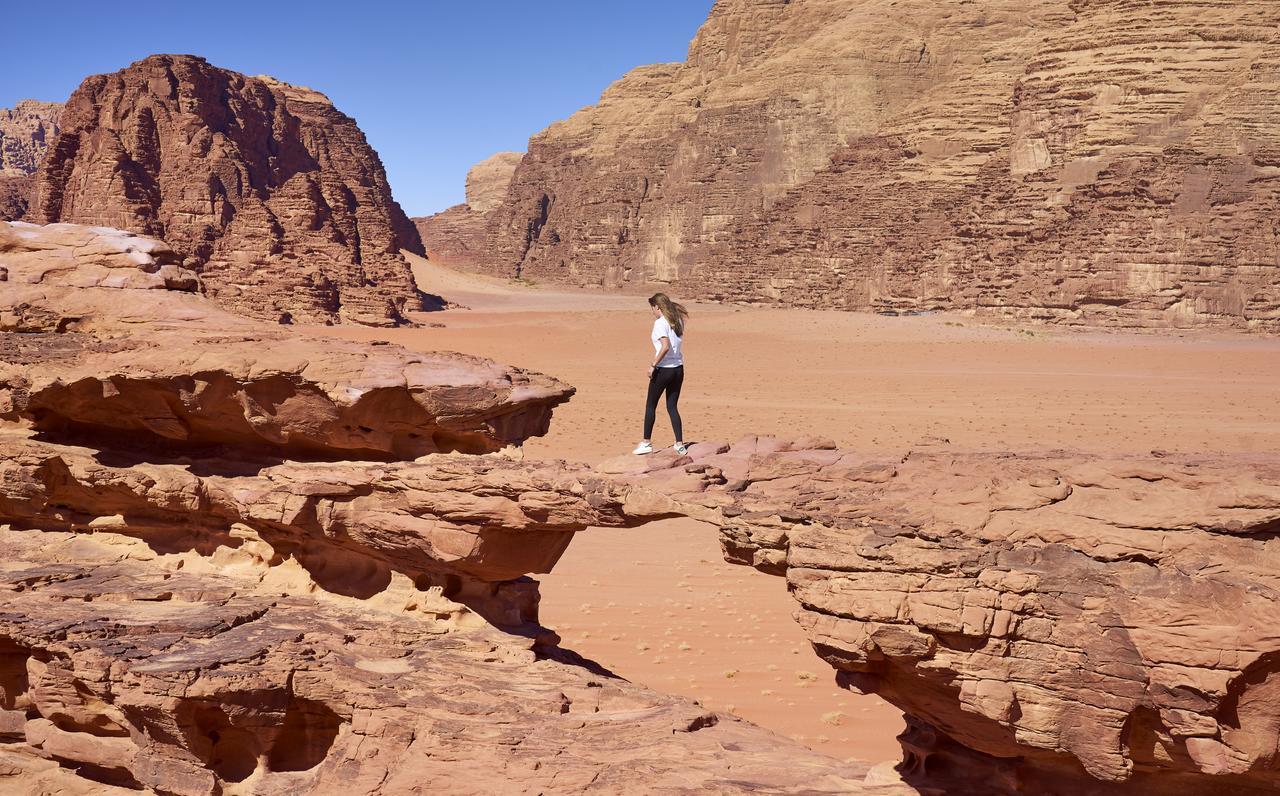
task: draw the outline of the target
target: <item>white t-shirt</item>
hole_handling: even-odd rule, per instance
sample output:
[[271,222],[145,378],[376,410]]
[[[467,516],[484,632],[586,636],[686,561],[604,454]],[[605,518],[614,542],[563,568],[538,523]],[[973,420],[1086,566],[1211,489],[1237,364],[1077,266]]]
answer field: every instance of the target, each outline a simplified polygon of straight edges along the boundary
[[661,349],[661,337],[667,337],[670,343],[670,350],[656,366],[662,368],[672,368],[684,365],[682,350],[682,337],[676,334],[665,317],[659,316],[654,322],[651,336],[651,340],[654,346],[656,355]]

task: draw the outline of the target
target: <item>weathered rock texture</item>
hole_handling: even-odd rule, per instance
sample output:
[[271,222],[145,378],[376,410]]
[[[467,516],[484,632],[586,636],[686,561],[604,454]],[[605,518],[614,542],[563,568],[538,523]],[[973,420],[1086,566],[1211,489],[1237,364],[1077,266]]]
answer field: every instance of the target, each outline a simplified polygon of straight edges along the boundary
[[422,253],[417,232],[392,197],[382,164],[354,121],[316,91],[219,69],[194,56],[160,55],[144,59],[117,73],[88,78],[69,100],[60,120],[62,130],[34,181],[29,219],[40,223],[65,222],[114,227],[164,239],[200,272],[209,294],[225,306],[259,318],[310,323],[353,322],[378,325],[399,323],[405,310],[422,308],[403,249]]
[[410,458],[435,451],[489,452],[546,432],[553,407],[568,399],[574,390],[552,378],[455,353],[413,353],[401,348],[307,338],[223,312],[197,293],[198,279],[177,263],[178,256],[161,242],[114,230],[62,225],[0,224],[0,331],[17,331],[0,342],[0,412],[27,417],[38,428],[126,435],[155,445],[224,446],[279,455],[355,458]]
[[637,68],[607,90],[599,103],[533,137],[504,202],[488,221],[486,270],[543,280],[615,286],[661,283],[686,296],[896,313],[952,308],[1066,323],[1136,326],[1231,326],[1280,331],[1280,260],[1275,221],[1280,201],[1280,130],[1273,113],[1280,86],[1280,6],[1269,0],[1083,0],[948,2],[910,0],[718,0],[683,63]]
[[520,637],[483,628],[457,629],[435,616],[457,609],[445,599],[407,587],[385,605],[259,586],[232,564],[238,553],[222,546],[200,574],[187,571],[198,554],[156,553],[144,545],[98,530],[91,535],[50,532],[0,532],[7,554],[0,573],[0,782],[9,793],[284,794],[352,794],[644,792],[901,793],[903,789],[862,787],[863,770],[815,754],[751,725],[582,667],[539,658]]
[[490,218],[506,196],[516,169],[522,158],[522,153],[497,153],[469,170],[466,182],[466,202],[435,215],[413,219],[429,257],[442,263],[458,266],[475,267],[481,264],[485,255],[486,229]]
[[15,175],[13,176],[0,176],[0,221],[18,220],[25,216],[28,208],[28,197],[33,181],[30,175]]
[[[566,399],[569,390],[550,379],[454,355],[419,357],[389,346],[322,345],[212,309],[172,250],[158,241],[106,229],[0,224],[4,335],[0,342],[0,701],[0,790],[26,794],[351,794],[635,792],[908,793],[903,785],[865,785],[866,769],[821,756],[744,722],[626,682],[554,646],[558,638],[537,623],[538,587],[525,573],[549,570],[574,533],[594,525],[630,525],[670,513],[675,503],[645,488],[561,463],[526,463],[501,455],[436,454],[398,462],[429,450],[395,443],[396,438],[436,439],[441,428],[472,428],[468,450],[485,450],[537,431],[509,418]],[[281,462],[301,439],[311,460]],[[362,397],[381,392],[383,398],[361,411]]]
[[895,460],[871,457],[805,442],[751,439],[729,446],[695,446],[686,459],[667,453],[637,464],[634,457],[601,468],[674,498],[684,512],[719,524],[727,559],[785,577],[813,646],[847,686],[877,693],[908,714],[903,773],[913,783],[951,793],[1274,793],[1280,786],[1280,635],[1275,622],[1280,578],[1280,458],[1164,457],[1118,460],[1068,453],[1039,456],[963,455],[936,448]]
[[58,121],[63,104],[23,100],[10,109],[0,109],[0,221],[20,219],[27,212],[28,196],[32,182],[30,177],[37,169],[59,130]]
[[17,103],[12,109],[0,108],[0,176],[34,174],[43,159],[48,148],[59,132],[59,117],[63,108],[62,104],[25,100]]

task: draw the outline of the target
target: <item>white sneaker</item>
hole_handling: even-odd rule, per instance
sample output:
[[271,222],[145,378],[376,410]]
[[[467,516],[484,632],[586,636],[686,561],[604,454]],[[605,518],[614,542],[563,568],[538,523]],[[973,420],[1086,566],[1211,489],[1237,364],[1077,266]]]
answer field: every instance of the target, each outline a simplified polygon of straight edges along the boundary
[[683,443],[677,443],[673,448],[678,454],[682,456],[686,455],[688,451],[688,447]]
[[654,450],[650,442],[642,442],[631,452],[636,455],[644,455],[652,453]]

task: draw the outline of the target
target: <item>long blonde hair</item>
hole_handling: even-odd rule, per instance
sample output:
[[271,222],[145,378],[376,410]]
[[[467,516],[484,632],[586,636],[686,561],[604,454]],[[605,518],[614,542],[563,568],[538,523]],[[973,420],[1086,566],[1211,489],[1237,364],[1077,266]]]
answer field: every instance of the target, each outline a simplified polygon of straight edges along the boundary
[[649,305],[659,308],[662,315],[666,319],[677,336],[683,337],[684,333],[685,319],[690,315],[684,306],[671,300],[665,293],[657,293],[649,298]]

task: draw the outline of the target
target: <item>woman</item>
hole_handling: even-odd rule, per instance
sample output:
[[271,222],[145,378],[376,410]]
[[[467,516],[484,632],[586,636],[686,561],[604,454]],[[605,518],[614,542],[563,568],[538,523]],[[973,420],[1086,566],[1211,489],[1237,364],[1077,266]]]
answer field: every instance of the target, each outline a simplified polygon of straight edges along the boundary
[[632,453],[639,455],[653,453],[651,439],[659,397],[665,392],[667,410],[669,414],[675,438],[674,450],[680,455],[686,455],[687,449],[683,441],[682,423],[678,410],[678,403],[684,375],[682,344],[688,312],[683,306],[672,301],[666,294],[658,293],[648,299],[655,319],[650,337],[655,349],[655,358],[649,369],[649,382],[644,423],[644,439]]

